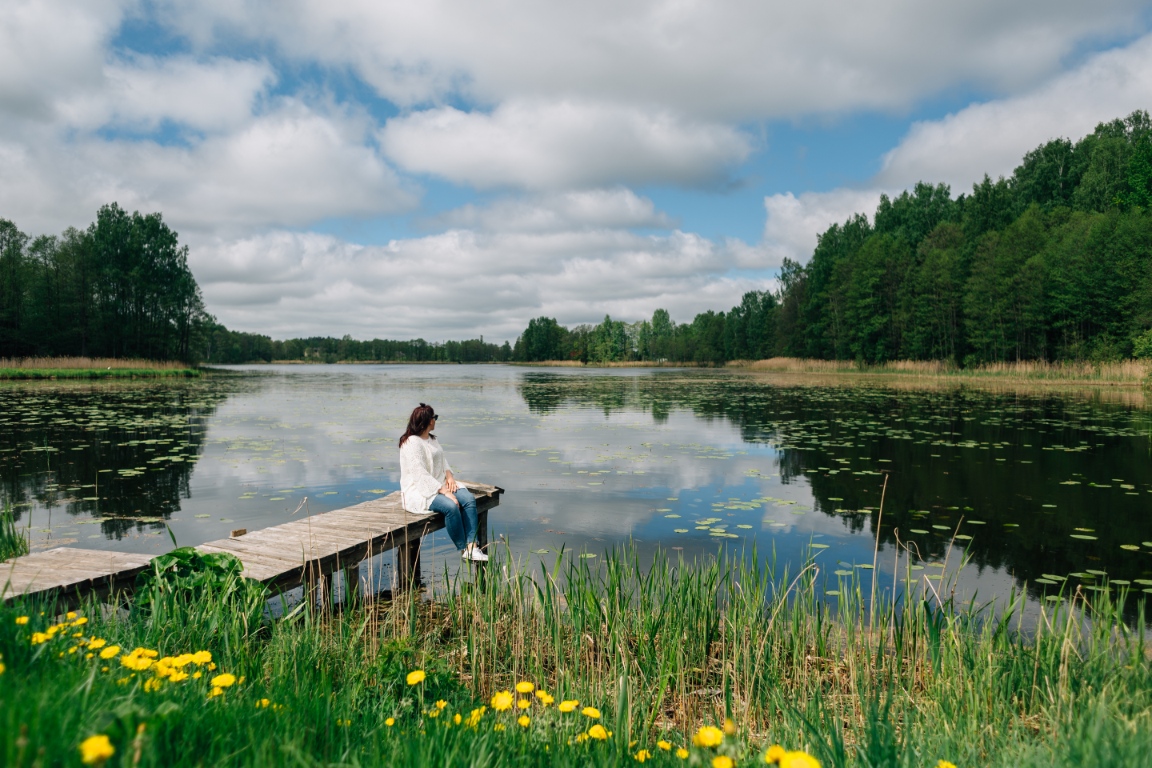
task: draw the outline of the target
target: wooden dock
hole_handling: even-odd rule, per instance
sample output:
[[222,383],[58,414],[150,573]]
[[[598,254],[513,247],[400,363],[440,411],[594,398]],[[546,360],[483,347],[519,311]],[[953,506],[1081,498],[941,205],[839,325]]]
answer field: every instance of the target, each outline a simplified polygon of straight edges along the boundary
[[[279,592],[303,585],[310,594],[318,592],[323,599],[330,599],[333,573],[342,572],[346,596],[360,588],[359,563],[396,548],[397,583],[400,587],[418,582],[421,538],[444,527],[442,515],[413,515],[402,508],[399,492],[340,509],[200,545],[198,551],[232,553],[244,564],[243,574]],[[90,596],[100,598],[131,592],[137,575],[150,566],[150,555],[61,547],[0,562],[0,598],[6,601],[22,595],[74,604]],[[487,511],[498,505],[503,489],[479,483],[460,482],[474,493],[480,518],[481,545],[485,544]]]

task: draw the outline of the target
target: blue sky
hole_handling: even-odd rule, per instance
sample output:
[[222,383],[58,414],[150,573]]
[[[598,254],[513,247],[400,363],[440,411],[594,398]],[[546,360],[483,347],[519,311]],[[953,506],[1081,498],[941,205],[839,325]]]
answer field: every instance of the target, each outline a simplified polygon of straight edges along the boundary
[[904,0],[817,0],[802,5],[746,0],[592,0],[578,5],[527,0],[444,0],[417,4],[375,0],[201,0],[10,0],[0,23],[0,212],[32,235],[86,225],[105,202],[163,214],[185,242],[210,311],[229,327],[283,337],[318,333],[361,337],[513,339],[532,316],[549,315],[569,325],[611,316],[634,321],[664,306],[682,323],[701,310],[730,308],[746,290],[771,290],[782,258],[807,260],[819,231],[920,180],[949,183],[958,195],[986,173],[1007,176],[1025,151],[1054,136],[1080,137],[1098,122],[1152,107],[1150,1],[972,0],[947,6]]

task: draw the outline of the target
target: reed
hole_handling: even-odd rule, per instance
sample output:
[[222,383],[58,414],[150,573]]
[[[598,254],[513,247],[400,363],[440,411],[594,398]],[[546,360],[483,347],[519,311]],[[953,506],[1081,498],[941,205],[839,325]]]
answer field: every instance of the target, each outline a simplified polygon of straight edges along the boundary
[[[648,563],[630,546],[592,559],[562,554],[533,565],[503,551],[477,576],[443,574],[429,596],[407,594],[330,614],[298,610],[282,621],[261,620],[256,605],[226,607],[220,593],[143,612],[85,610],[90,623],[33,646],[28,638],[54,620],[52,606],[19,604],[0,607],[0,652],[8,669],[0,680],[0,749],[6,765],[76,763],[81,740],[102,733],[117,750],[109,765],[319,764],[632,765],[641,749],[653,763],[684,765],[662,742],[688,750],[688,765],[707,765],[722,750],[739,765],[761,764],[771,742],[806,751],[828,766],[934,766],[943,758],[959,766],[1148,765],[1152,757],[1152,674],[1144,641],[1143,604],[1134,607],[1136,630],[1122,619],[1133,598],[1122,589],[1061,595],[1032,607],[1025,625],[1023,595],[996,606],[953,603],[940,570],[899,559],[896,575],[909,583],[897,600],[887,588],[873,602],[857,577],[830,578],[816,557],[795,573],[762,567],[756,553],[689,560],[661,550]],[[221,671],[244,678],[212,697],[208,679],[155,683],[152,670],[132,671],[113,660],[86,659],[89,637],[170,654],[208,650]],[[493,695],[529,681],[555,697],[551,706],[526,693],[528,725],[516,723],[522,711],[492,712]],[[720,748],[692,746],[690,734],[730,718],[735,726]],[[602,741],[587,735],[593,721],[613,734]],[[580,700],[574,712],[557,712],[562,700]],[[580,714],[586,704],[599,708],[598,721]],[[824,593],[835,586],[841,595],[831,602]],[[474,709],[489,707],[468,727]],[[408,685],[414,669],[425,679]]]
[[1066,362],[1020,361],[988,363],[969,368],[962,368],[949,361],[894,361],[878,364],[860,364],[853,361],[837,361],[780,357],[744,363],[739,366],[759,371],[790,373],[898,374],[932,377],[994,378],[1072,382],[1092,382],[1138,384],[1152,374],[1152,362],[1141,360],[1127,360],[1111,362]]
[[3,510],[0,510],[0,562],[29,553],[29,539],[26,531],[20,530],[16,524],[15,516],[10,506],[6,504]]
[[200,375],[200,370],[181,362],[128,359],[69,357],[48,358],[42,357],[27,358],[0,358],[0,379],[28,380],[41,379],[90,379],[156,377],[192,377]]

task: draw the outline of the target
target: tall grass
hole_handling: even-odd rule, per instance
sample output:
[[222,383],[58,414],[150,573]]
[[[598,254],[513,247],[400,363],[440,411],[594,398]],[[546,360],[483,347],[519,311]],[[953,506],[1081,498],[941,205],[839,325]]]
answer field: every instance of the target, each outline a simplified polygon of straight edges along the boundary
[[[872,601],[854,578],[844,578],[837,603],[823,599],[829,581],[814,561],[797,573],[768,574],[753,557],[687,560],[662,552],[643,568],[638,552],[625,548],[595,559],[555,558],[534,570],[502,553],[474,580],[446,576],[433,600],[410,594],[328,615],[303,611],[277,623],[259,620],[257,606],[226,610],[217,596],[155,608],[151,613],[87,610],[83,636],[154,648],[165,654],[209,649],[220,669],[246,679],[211,699],[203,679],[144,690],[150,676],[67,652],[70,636],[33,646],[27,638],[50,620],[29,604],[0,608],[0,652],[9,668],[0,680],[0,751],[5,765],[76,763],[79,741],[95,733],[109,733],[120,765],[406,764],[543,765],[631,764],[641,748],[660,764],[685,764],[656,742],[685,746],[698,726],[733,719],[738,732],[725,742],[739,756],[738,765],[760,764],[767,743],[806,749],[826,766],[933,766],[942,758],[961,766],[1152,765],[1152,675],[1142,633],[1122,622],[1126,593],[1067,594],[1062,601],[1041,604],[1028,632],[1020,632],[1022,597],[993,609],[938,600],[933,590],[907,592],[909,599]],[[475,729],[465,726],[470,710],[526,679],[555,696],[597,706],[612,737],[602,742],[578,739],[590,721],[578,712],[563,715],[530,697],[530,725],[518,727],[512,714],[484,713]],[[691,765],[710,765],[709,750],[692,748]],[[426,680],[410,687],[404,676],[413,669],[426,670]]]
[[16,524],[15,516],[10,506],[6,505],[0,512],[0,561],[24,555],[29,552],[29,540],[26,531],[21,531]]
[[739,363],[754,370],[787,373],[803,373],[904,374],[922,376],[991,377],[1052,381],[1138,383],[1152,375],[1152,362],[1140,360],[1127,360],[1111,362],[1063,362],[1023,361],[988,363],[969,368],[962,368],[949,361],[894,361],[878,364],[859,364],[853,361],[822,360],[778,357],[765,360]]
[[30,357],[26,358],[0,358],[0,379],[73,379],[190,376],[199,376],[199,370],[179,361],[157,361],[134,359],[71,357]]

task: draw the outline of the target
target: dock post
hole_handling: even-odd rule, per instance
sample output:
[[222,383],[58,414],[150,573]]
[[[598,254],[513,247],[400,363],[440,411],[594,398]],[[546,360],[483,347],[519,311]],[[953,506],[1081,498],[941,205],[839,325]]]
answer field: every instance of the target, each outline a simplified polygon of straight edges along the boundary
[[421,538],[410,539],[396,549],[396,568],[399,585],[402,589],[413,589],[419,586],[420,570],[420,560]]
[[359,596],[360,581],[359,570],[359,563],[344,567],[342,572],[344,589],[343,604],[350,607]]

